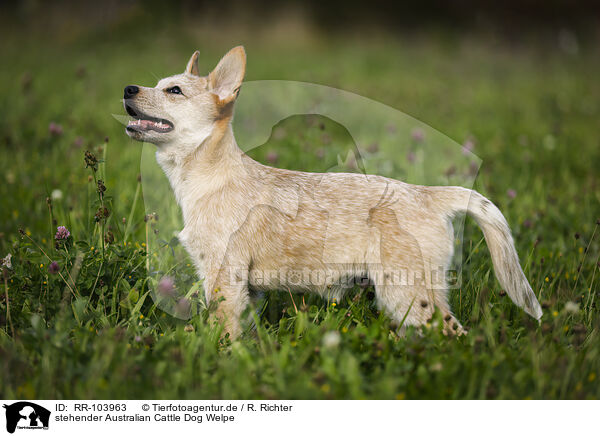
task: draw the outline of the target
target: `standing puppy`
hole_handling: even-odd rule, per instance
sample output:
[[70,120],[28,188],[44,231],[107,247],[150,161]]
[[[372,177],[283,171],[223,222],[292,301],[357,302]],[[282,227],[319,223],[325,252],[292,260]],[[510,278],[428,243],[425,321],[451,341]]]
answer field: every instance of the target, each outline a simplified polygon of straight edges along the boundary
[[443,313],[445,331],[461,333],[462,328],[449,309],[444,272],[448,270],[453,253],[453,233],[451,220],[456,213],[466,212],[474,217],[484,233],[499,281],[513,301],[536,319],[541,317],[541,308],[521,268],[508,225],[500,211],[487,199],[474,191],[458,187],[431,187],[412,185],[379,176],[336,173],[316,174],[267,167],[249,158],[237,146],[231,126],[234,105],[245,73],[246,56],[243,47],[236,47],[227,53],[208,76],[200,76],[197,65],[198,51],[191,57],[184,73],[160,80],[154,88],[127,86],[124,91],[124,107],[133,120],[127,126],[127,134],[134,139],[157,144],[157,160],[167,176],[183,213],[184,227],[179,236],[203,281],[207,300],[220,299],[216,315],[232,338],[240,334],[239,318],[249,301],[249,289],[313,291],[326,297],[339,296],[344,288],[341,283],[353,277],[368,277],[374,284],[378,303],[396,323],[419,326],[431,317],[436,307]]

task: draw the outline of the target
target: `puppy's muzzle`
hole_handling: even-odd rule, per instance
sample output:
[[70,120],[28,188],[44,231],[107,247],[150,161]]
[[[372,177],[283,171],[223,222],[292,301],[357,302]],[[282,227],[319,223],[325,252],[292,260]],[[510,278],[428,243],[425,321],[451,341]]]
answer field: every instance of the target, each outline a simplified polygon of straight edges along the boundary
[[124,88],[124,99],[128,99],[131,98],[136,95],[139,91],[139,87],[134,85],[129,85]]

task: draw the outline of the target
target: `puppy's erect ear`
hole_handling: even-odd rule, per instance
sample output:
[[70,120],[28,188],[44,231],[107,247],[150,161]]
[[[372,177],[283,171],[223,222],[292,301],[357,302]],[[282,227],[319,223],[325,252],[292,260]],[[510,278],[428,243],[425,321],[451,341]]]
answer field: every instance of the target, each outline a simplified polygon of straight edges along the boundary
[[193,75],[199,76],[198,59],[199,55],[199,51],[195,51],[194,53],[189,60],[185,70],[185,74],[186,73]]
[[213,71],[208,76],[209,89],[215,94],[224,102],[234,101],[237,96],[245,74],[246,58],[245,49],[241,46],[237,46],[229,51],[220,61]]

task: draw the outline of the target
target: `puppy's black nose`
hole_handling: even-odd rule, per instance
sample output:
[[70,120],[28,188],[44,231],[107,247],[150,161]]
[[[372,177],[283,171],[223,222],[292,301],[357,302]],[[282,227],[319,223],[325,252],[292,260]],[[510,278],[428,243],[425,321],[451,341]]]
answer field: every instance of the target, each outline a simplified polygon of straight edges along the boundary
[[139,88],[137,86],[133,85],[129,85],[124,88],[124,99],[128,99],[131,98],[139,92]]

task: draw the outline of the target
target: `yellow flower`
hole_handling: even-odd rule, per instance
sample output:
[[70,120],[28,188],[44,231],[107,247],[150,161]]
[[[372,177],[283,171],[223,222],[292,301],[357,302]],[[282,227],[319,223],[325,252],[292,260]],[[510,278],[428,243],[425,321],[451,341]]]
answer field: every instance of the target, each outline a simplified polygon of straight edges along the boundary
[[558,312],[557,311],[553,311],[552,313],[553,317],[557,317],[558,316]]
[[42,264],[40,264],[40,268],[43,268],[45,266]]
[[565,274],[565,278],[568,279],[569,278],[569,274],[567,271]]
[[564,332],[568,332],[569,331],[569,327],[570,326],[566,325],[563,327]]
[[28,399],[33,399],[36,397],[35,393],[35,389],[31,384],[30,382],[26,382],[25,384],[18,387],[17,386],[17,391],[20,397]]
[[405,393],[401,392],[403,393],[398,393],[396,396],[396,400],[404,400],[406,396],[405,397]]
[[140,320],[144,319],[144,315],[142,314],[140,314],[139,318]]
[[347,327],[343,327],[342,329],[342,333],[346,333],[348,332],[348,328]]
[[545,282],[549,283],[547,282],[549,282],[549,278],[547,277],[545,277]]
[[588,377],[588,381],[591,382],[593,382],[596,378],[596,374],[595,372],[591,372]]
[[330,390],[330,386],[327,384],[325,384],[321,386],[321,390],[325,393],[328,393]]
[[42,238],[42,243],[46,243],[48,241],[44,238]]
[[146,243],[142,243],[141,245],[142,247],[146,247]]
[[580,254],[583,253],[583,247],[579,247],[579,250],[578,250]]

